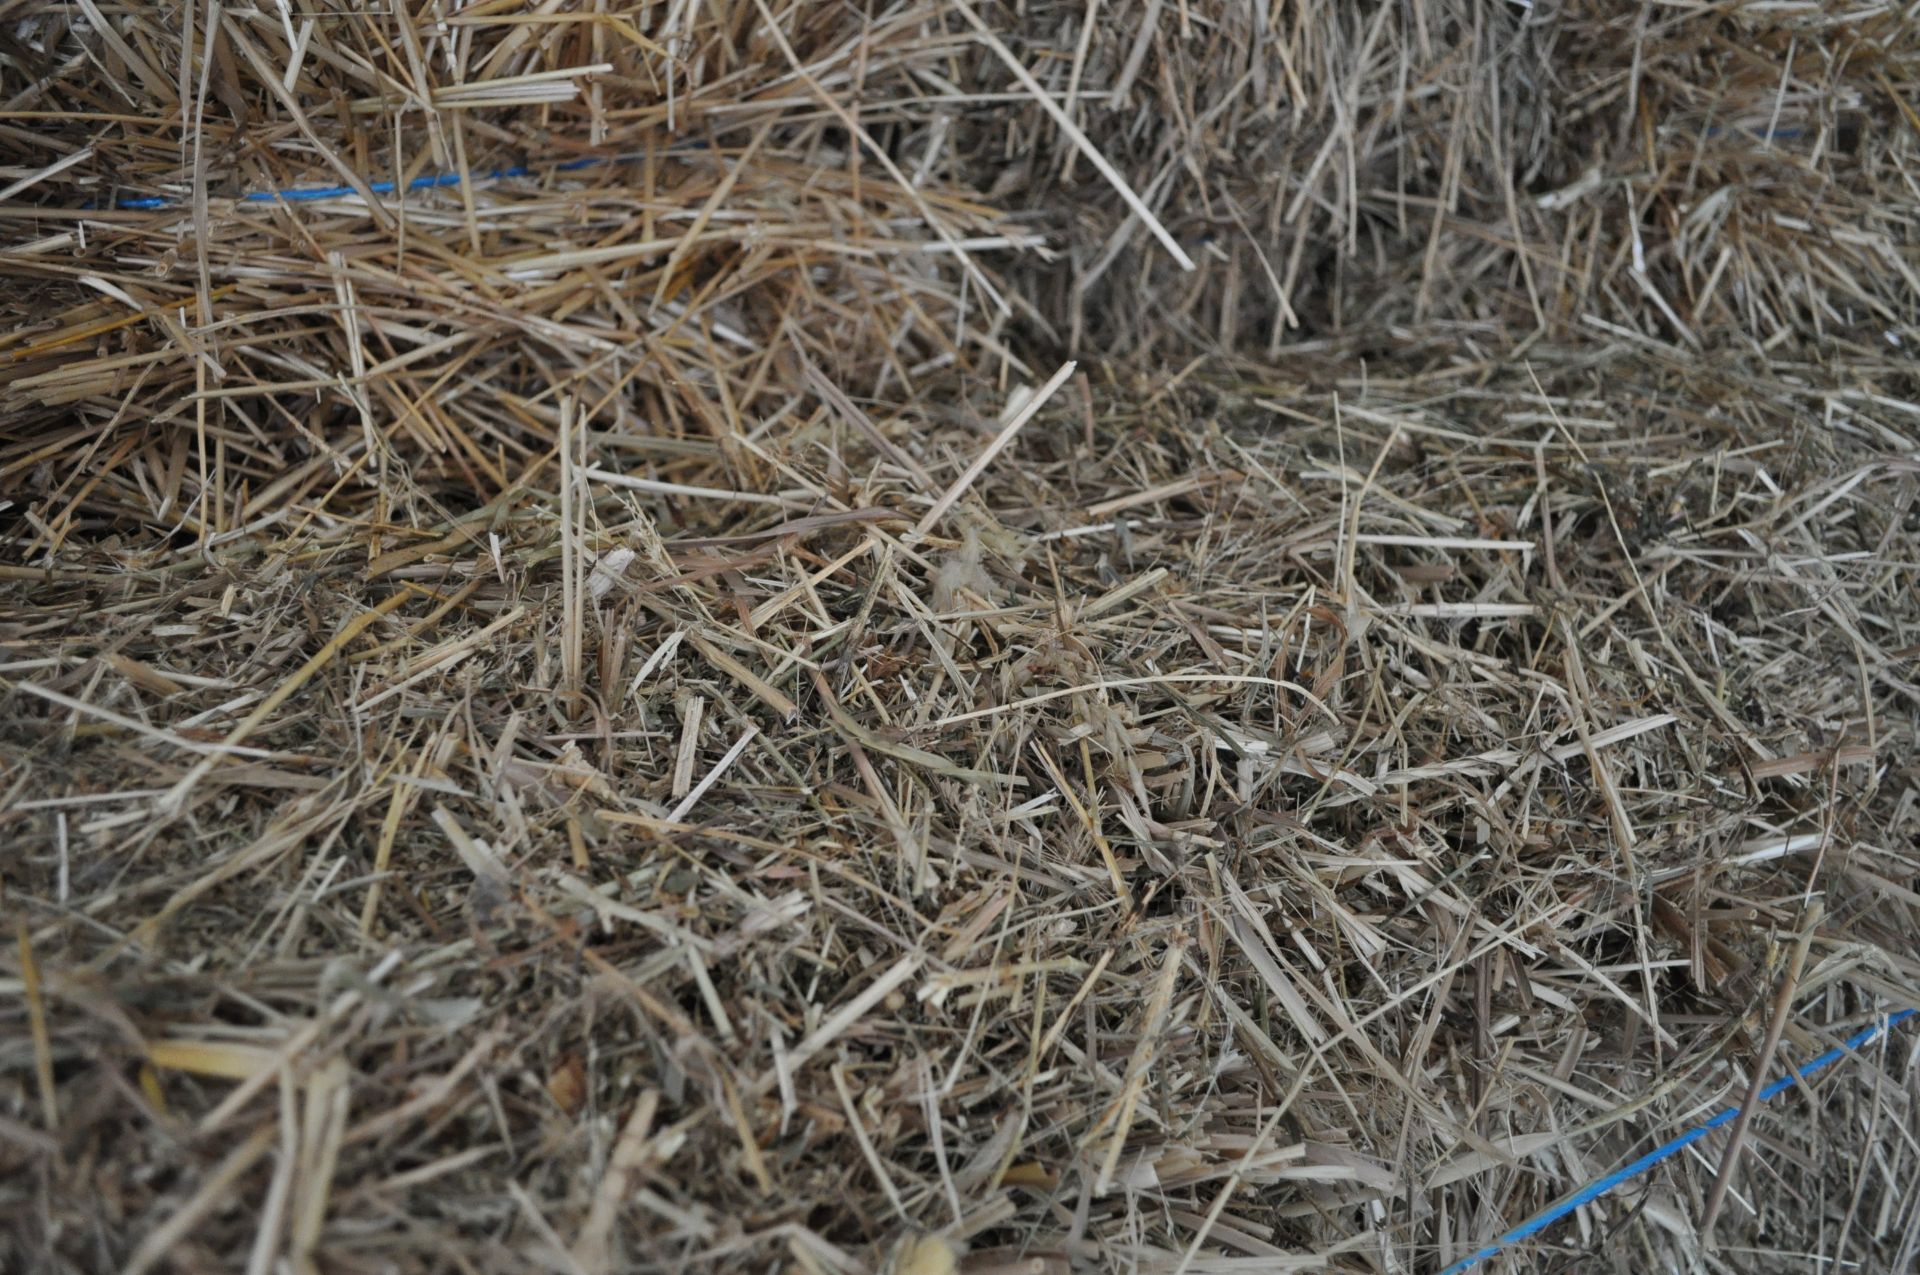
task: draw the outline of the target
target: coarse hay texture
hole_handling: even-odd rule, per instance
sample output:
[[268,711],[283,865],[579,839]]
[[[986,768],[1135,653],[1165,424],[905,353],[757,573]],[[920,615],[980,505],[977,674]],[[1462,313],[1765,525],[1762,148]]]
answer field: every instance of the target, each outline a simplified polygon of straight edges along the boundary
[[[0,1270],[163,1272],[1430,1273],[1917,996],[1920,492],[1920,13],[1912,4],[1224,3],[1213,0],[212,5],[69,0],[0,9],[0,808]],[[1920,1258],[1913,1034],[1903,1028],[1491,1263],[1501,1271],[1909,1271]]]

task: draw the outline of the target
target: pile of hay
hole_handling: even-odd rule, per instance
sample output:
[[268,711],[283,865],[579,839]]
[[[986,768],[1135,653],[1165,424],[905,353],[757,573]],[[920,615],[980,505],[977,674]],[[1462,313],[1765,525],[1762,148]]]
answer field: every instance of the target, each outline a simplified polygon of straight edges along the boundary
[[[0,334],[0,728],[0,1270],[153,1271],[1432,1272],[1920,994],[1920,686],[1920,383],[1920,14],[1883,5],[1297,4],[1098,0],[251,7],[66,0],[7,9],[0,47],[0,281],[17,314]],[[1912,1032],[1899,1032],[1496,1260],[1504,1270],[1909,1270],[1919,1258]]]

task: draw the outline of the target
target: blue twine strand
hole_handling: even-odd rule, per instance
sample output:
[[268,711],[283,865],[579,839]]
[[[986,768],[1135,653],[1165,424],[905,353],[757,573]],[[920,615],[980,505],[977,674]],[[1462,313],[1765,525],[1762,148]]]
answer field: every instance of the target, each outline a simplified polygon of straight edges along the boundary
[[[321,187],[298,187],[248,193],[238,197],[237,203],[303,203],[355,197],[362,194],[362,190],[346,185]],[[365,189],[376,195],[460,186],[463,182],[462,174],[453,170],[423,174],[402,184],[384,180],[366,182]],[[556,172],[573,172],[604,164],[629,162],[638,157],[631,155],[585,157],[540,166]],[[115,200],[114,209],[134,211],[161,209],[180,206],[184,200],[166,196],[144,196]],[[520,164],[471,175],[474,184],[536,175],[542,169],[530,164]],[[686,140],[669,147],[669,151],[707,150],[707,142]]]
[[[1503,1235],[1481,1249],[1447,1267],[1440,1275],[1458,1275],[1507,1247],[1532,1236],[1573,1211],[1643,1173],[1738,1117],[1741,1107],[1726,1108],[1712,1118],[1609,1175],[1591,1183]],[[1797,1082],[1845,1058],[1870,1041],[1920,1012],[1910,1008],[1893,1013],[1883,1022],[1861,1030],[1840,1045],[1812,1059],[1762,1089],[1754,1100],[1756,1105],[1767,1102]]]

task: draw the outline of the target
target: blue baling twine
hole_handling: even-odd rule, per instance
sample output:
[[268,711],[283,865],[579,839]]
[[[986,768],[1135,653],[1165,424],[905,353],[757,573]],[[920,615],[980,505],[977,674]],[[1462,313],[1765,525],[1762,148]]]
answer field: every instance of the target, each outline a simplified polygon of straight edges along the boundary
[[[303,203],[357,197],[363,194],[363,190],[347,185],[323,187],[300,187],[247,193],[236,198],[238,203]],[[523,164],[470,175],[474,184],[536,175],[539,171],[573,172],[604,164],[630,162],[638,157],[631,155],[593,156],[536,167]],[[460,186],[467,180],[457,170],[422,174],[403,184],[390,181],[369,181],[364,189],[375,195],[381,195]],[[181,206],[182,199],[161,196],[148,196],[115,200],[114,209],[135,211],[160,209]],[[668,151],[707,150],[707,142],[687,141],[669,146]]]
[[[1458,1275],[1507,1247],[1535,1235],[1559,1219],[1639,1175],[1737,1118],[1742,1108],[1736,1106],[1725,1109],[1707,1121],[1552,1206],[1477,1251],[1446,1268],[1440,1275]],[[1890,1014],[1882,1023],[1863,1029],[1838,1046],[1814,1058],[1759,1091],[1754,1105],[1767,1102],[1793,1085],[1836,1062],[1920,1012],[1911,1008]]]
[[1806,135],[1808,130],[1792,126],[1763,129],[1745,126],[1734,126],[1724,127],[1715,125],[1708,128],[1704,136],[1711,141],[1725,135],[1734,135],[1761,142],[1797,140]]
[[[247,193],[238,200],[247,203],[311,202],[358,196],[363,192],[351,186],[342,185],[329,187],[309,187]],[[405,183],[404,190],[410,191],[462,185],[462,174],[455,172],[423,174]],[[116,200],[114,207],[124,210],[148,210],[176,206],[181,201],[159,196]],[[473,177],[474,181],[492,181],[532,175],[535,170],[525,164],[495,170]],[[597,156],[554,165],[557,171],[574,171],[605,162]],[[377,195],[391,195],[403,187],[393,181],[373,181],[366,184],[366,189]]]

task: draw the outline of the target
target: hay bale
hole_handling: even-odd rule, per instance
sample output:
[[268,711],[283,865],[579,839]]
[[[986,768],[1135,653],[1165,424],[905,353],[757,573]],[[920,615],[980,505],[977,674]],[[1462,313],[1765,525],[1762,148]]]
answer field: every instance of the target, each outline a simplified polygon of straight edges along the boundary
[[[1586,4],[796,3],[234,9],[82,0],[13,13],[0,56],[0,278],[21,313],[0,335],[0,900],[0,1270],[1431,1271],[1914,995],[1916,456],[1913,374],[1918,48],[1902,15],[1864,4],[1648,9]],[[1562,1250],[1636,1269],[1825,1261],[1911,1267],[1901,1176],[1914,1079],[1890,1047],[1511,1254],[1511,1269],[1558,1269]]]

